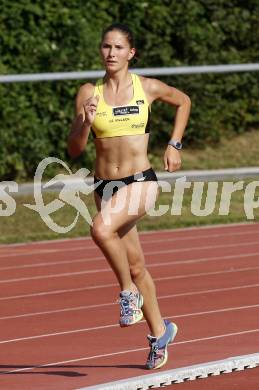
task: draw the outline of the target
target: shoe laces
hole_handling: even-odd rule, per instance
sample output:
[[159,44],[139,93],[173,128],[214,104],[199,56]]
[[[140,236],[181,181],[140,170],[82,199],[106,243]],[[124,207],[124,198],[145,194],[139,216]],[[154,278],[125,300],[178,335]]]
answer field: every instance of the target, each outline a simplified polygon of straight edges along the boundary
[[159,351],[159,346],[155,338],[155,341],[154,338],[151,336],[147,336],[148,340],[149,340],[150,350],[148,357],[148,361],[155,363],[155,358],[156,360],[158,349]]
[[132,310],[130,306],[130,303],[134,301],[133,297],[132,299],[132,294],[128,295],[130,296],[124,297],[126,296],[120,297],[120,299],[119,300],[121,312],[121,316],[130,316],[132,314]]

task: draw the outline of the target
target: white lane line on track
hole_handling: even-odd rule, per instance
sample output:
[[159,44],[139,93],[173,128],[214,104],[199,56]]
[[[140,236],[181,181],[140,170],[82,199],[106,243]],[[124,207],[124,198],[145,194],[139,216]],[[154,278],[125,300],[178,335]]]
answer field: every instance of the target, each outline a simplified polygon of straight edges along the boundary
[[[131,349],[124,351],[113,352],[100,355],[82,357],[80,358],[60,361],[58,362],[42,364],[29,367],[19,368],[9,371],[4,371],[0,372],[0,375],[6,374],[10,374],[14,372],[27,371],[32,370],[36,368],[39,368],[55,366],[66,364],[79,362],[85,360],[96,359],[125,354],[125,353],[140,352],[149,350],[149,347]],[[182,341],[177,341],[172,344],[169,344],[168,347],[171,347],[177,345],[187,344],[205,341],[218,339],[227,337],[240,336],[247,334],[258,333],[259,329],[250,329],[240,332],[226,333],[224,334],[201,338]]]
[[[56,274],[51,274],[34,276],[21,278],[9,279],[0,280],[0,284],[11,283],[21,282],[33,280],[39,280],[53,278],[59,278],[77,276],[89,274],[93,274],[105,272],[108,272],[112,274],[111,268],[104,268],[100,269],[96,269],[83,271],[71,272]],[[206,260],[202,259],[182,261],[176,262],[164,262],[147,264],[147,268],[163,267],[178,264],[191,264],[195,263],[213,261],[215,258],[206,258]],[[231,255],[231,258],[253,257],[259,253],[251,253],[253,254]],[[230,257],[224,256],[226,257],[220,256],[222,257],[216,258],[222,260]]]
[[[97,256],[90,258],[74,259],[57,261],[53,261],[37,263],[31,263],[20,265],[0,267],[0,271],[20,269],[30,268],[45,267],[68,264],[83,263],[93,262],[97,262],[101,261],[106,262],[105,258],[102,254],[102,256]],[[144,251],[145,256],[152,255],[152,254],[169,253],[182,252],[191,250],[212,249],[229,247],[244,246],[248,245],[255,244],[254,240],[253,242],[246,243],[232,244],[228,244],[217,246],[194,247],[174,249],[169,250],[157,251],[148,252]]]
[[[209,238],[230,237],[239,235],[243,237],[245,235],[251,235],[255,234],[258,235],[257,231],[252,232],[246,231],[245,232],[229,233],[225,233],[220,234],[220,233],[208,235],[204,235],[187,237],[175,237],[163,239],[164,238],[158,239],[140,241],[142,245],[147,244],[157,243],[170,242],[177,242],[182,241],[197,240]],[[98,249],[95,244],[90,246],[88,245],[74,247],[70,248],[46,249],[37,249],[30,251],[26,251],[14,253],[6,253],[0,254],[0,258],[20,257],[24,256],[28,256],[36,254],[42,254],[46,253],[47,254],[51,253],[64,252],[74,252],[80,250]]]
[[[34,297],[54,295],[59,294],[63,294],[79,292],[90,290],[98,288],[103,288],[118,287],[117,284],[106,284],[108,285],[96,286],[89,286],[78,288],[49,291],[45,291],[37,293],[17,295],[15,296],[0,297],[0,301],[30,298]],[[229,291],[239,289],[251,288],[255,288],[259,287],[259,284],[249,284],[251,285],[232,286],[234,287],[218,289],[204,290],[196,292],[181,293],[175,294],[169,296],[165,296],[164,298],[173,297],[193,295],[201,294],[205,293],[209,293],[225,291]]]
[[[44,334],[13,339],[5,340],[0,341],[0,344],[4,344],[18,342],[22,341],[33,340],[42,338],[58,336],[61,336],[69,334],[81,333],[98,330],[102,330],[116,327],[120,326],[117,324],[111,324],[107,325],[104,325],[93,327],[84,328],[52,333]],[[221,309],[202,312],[182,314],[182,315],[167,316],[167,318],[176,318],[193,317],[197,316],[214,314],[224,312],[244,310],[255,309],[259,307],[259,304],[256,305],[244,306],[227,308]],[[143,319],[140,323],[146,323]]]
[[[244,228],[246,231],[248,228],[251,233],[254,231],[249,228],[255,229],[259,228],[259,222],[236,222],[238,223],[217,224],[196,226],[192,226],[188,227],[171,229],[165,229],[145,231],[140,231],[140,236],[147,236],[158,235],[166,233],[172,233],[183,232],[187,233],[190,231],[204,231],[209,230],[207,231],[218,229],[230,230],[234,228]],[[20,243],[4,244],[0,244],[0,249],[4,249],[24,247],[37,245],[48,244],[50,245],[55,244],[59,245],[60,244],[70,242],[92,241],[92,238],[89,236],[83,236],[85,237],[66,238],[62,239],[33,241]]]
[[[74,272],[63,273],[59,274],[55,274],[39,275],[35,277],[7,279],[0,280],[0,283],[7,283],[23,281],[49,278],[58,277],[86,274],[90,274],[103,272],[107,272],[111,271],[111,267],[107,268],[100,268],[91,270]],[[255,241],[257,242],[252,242],[244,244],[235,244],[210,247],[210,248],[206,247],[192,248],[192,251],[196,250],[207,249],[215,249],[221,247],[227,248],[228,247],[247,246],[253,244],[259,245],[259,242]],[[154,267],[165,266],[175,264],[183,264],[189,261],[181,261],[176,262],[152,263],[146,265],[149,267]],[[173,253],[177,250],[163,250],[165,251],[156,251],[145,253],[145,256],[150,255],[162,254],[169,253]],[[251,254],[247,254],[247,253],[239,255],[229,255],[233,257],[246,256],[252,255],[253,256],[258,254],[258,252],[254,252]],[[185,248],[176,252],[185,252],[191,250]],[[196,259],[194,260],[188,260],[191,262],[199,262],[201,259]],[[227,258],[227,256],[220,256],[219,259]],[[93,258],[93,262],[94,261],[99,258]],[[73,260],[70,262],[73,263]],[[80,261],[81,263],[81,258]]]
[[[13,373],[27,371],[40,368],[55,366],[61,365],[78,362],[80,361],[89,360],[114,356],[129,353],[146,351],[149,350],[149,347],[144,347],[142,348],[133,349],[103,354],[97,355],[61,361],[57,362],[49,363],[22,368],[17,369],[8,371],[4,371],[0,372],[0,375]],[[259,329],[250,329],[245,331],[229,333],[218,335],[202,338],[193,339],[176,342],[168,345],[168,347],[179,345],[187,344],[206,341],[212,340],[229,337],[246,335],[247,334],[251,334],[259,332]]]
[[[241,233],[239,232],[235,232],[235,228],[243,228],[241,234],[245,231],[249,230],[249,232],[253,233],[255,229],[259,229],[259,222],[238,222],[236,223],[229,223],[195,226],[185,227],[181,228],[167,229],[152,230],[146,231],[139,231],[141,237],[145,237],[155,235],[161,235],[165,233],[174,233],[183,232],[188,234],[189,232],[204,231],[208,230],[208,231],[220,229],[233,231],[231,234]],[[53,245],[58,245],[64,243],[71,242],[75,243],[83,241],[92,241],[92,237],[88,236],[80,237],[69,238],[50,240],[43,240],[26,242],[20,243],[4,244],[0,244],[0,250],[3,249],[15,248],[32,246],[36,245],[36,246],[44,244]]]
[[[201,258],[190,260],[183,260],[160,263],[153,263],[147,264],[147,268],[163,267],[163,266],[183,264],[190,264],[218,260],[229,260],[233,258],[240,258],[253,257],[259,255],[259,251],[254,253],[247,253],[239,255],[233,255],[217,257]],[[101,271],[107,272],[111,270],[109,267],[104,269],[99,269],[87,271],[82,271],[65,273],[61,274],[54,274],[42,275],[34,277],[30,277],[29,279],[34,278],[39,279],[37,278],[43,279],[49,277],[58,277],[78,275],[92,273],[97,273]],[[238,272],[234,269],[229,270],[219,271],[213,271],[213,273],[185,274],[183,276],[179,275],[171,276],[167,278],[171,279],[185,277],[205,275],[212,275],[219,272]],[[19,279],[6,279],[0,282],[1,283],[6,283],[20,281],[25,281],[24,277]],[[117,284],[105,284],[107,285],[93,286],[91,288],[97,288],[110,287],[117,286]],[[238,270],[246,270],[257,269],[258,267],[248,268],[241,268]],[[157,278],[153,280],[166,280],[166,278]]]
[[[148,346],[143,348],[138,348],[115,352],[100,355],[81,357],[81,358],[66,360],[61,361],[52,363],[48,363],[32,366],[30,367],[18,368],[14,370],[0,372],[0,375],[6,374],[10,374],[16,372],[28,371],[40,368],[49,367],[79,362],[81,361],[95,359],[103,358],[112,356],[121,355],[128,353],[137,352],[141,352],[149,350]],[[247,334],[258,333],[259,329],[251,329],[240,332],[228,333],[214,336],[188,340],[182,341],[178,341],[168,345],[168,347],[178,345],[187,344],[205,341],[209,340],[213,340],[227,337],[240,336]]]
[[[90,305],[75,307],[71,307],[60,309],[42,312],[26,313],[18,315],[0,317],[0,320],[14,319],[19,318],[36,316],[52,314],[74,311],[91,309],[95,308],[99,308],[113,305],[118,303],[111,302],[109,303]],[[259,267],[252,268],[246,268],[234,269],[222,271],[218,271],[203,273],[198,273],[186,275],[179,275],[168,277],[157,278],[153,278],[154,281],[162,281],[178,279],[184,279],[194,277],[207,276],[223,274],[228,273],[244,272],[245,271],[258,270]],[[157,299],[162,299],[159,295]],[[114,287],[117,287],[117,284],[114,284]]]

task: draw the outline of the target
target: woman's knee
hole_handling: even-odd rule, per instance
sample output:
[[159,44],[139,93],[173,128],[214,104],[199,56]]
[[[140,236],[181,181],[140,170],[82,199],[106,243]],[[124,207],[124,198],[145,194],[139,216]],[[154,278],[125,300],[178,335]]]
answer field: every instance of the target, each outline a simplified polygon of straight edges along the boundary
[[96,221],[94,220],[92,225],[90,229],[90,232],[93,239],[98,242],[99,241],[104,241],[109,239],[112,237],[113,233],[110,228],[106,225],[98,221]]

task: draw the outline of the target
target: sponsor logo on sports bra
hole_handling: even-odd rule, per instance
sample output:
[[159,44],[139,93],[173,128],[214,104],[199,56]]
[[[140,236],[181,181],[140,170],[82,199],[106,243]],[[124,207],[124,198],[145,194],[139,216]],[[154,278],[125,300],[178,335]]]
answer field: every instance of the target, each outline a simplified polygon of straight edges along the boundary
[[96,115],[99,116],[104,117],[102,116],[107,116],[107,112],[105,111],[103,112],[97,112]]
[[124,118],[117,118],[116,117],[115,122],[122,121],[128,121],[131,119],[126,117]]
[[124,106],[122,107],[117,107],[113,108],[113,115],[115,116],[124,115],[139,114],[139,107],[137,106]]
[[131,127],[134,128],[140,128],[145,126],[146,125],[142,122],[143,123],[136,124],[132,124]]
[[139,105],[144,104],[144,100],[136,100],[136,104]]

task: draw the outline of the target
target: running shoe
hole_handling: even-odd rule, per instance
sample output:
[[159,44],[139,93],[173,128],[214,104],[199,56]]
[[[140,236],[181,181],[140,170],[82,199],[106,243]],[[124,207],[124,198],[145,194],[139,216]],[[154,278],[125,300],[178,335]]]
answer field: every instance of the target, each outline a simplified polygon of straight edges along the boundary
[[141,309],[143,305],[143,299],[142,295],[138,292],[136,293],[126,290],[125,290],[120,293],[120,297],[119,301],[120,305],[120,318],[119,322],[121,327],[124,327],[132,325],[140,321],[143,317],[143,313]]
[[168,344],[172,342],[176,335],[178,330],[177,325],[167,320],[164,320],[165,325],[166,329],[164,335],[159,338],[154,337],[149,335],[147,337],[149,341],[150,349],[146,365],[146,369],[156,369],[160,368],[166,364],[168,357],[168,353],[167,348]]

